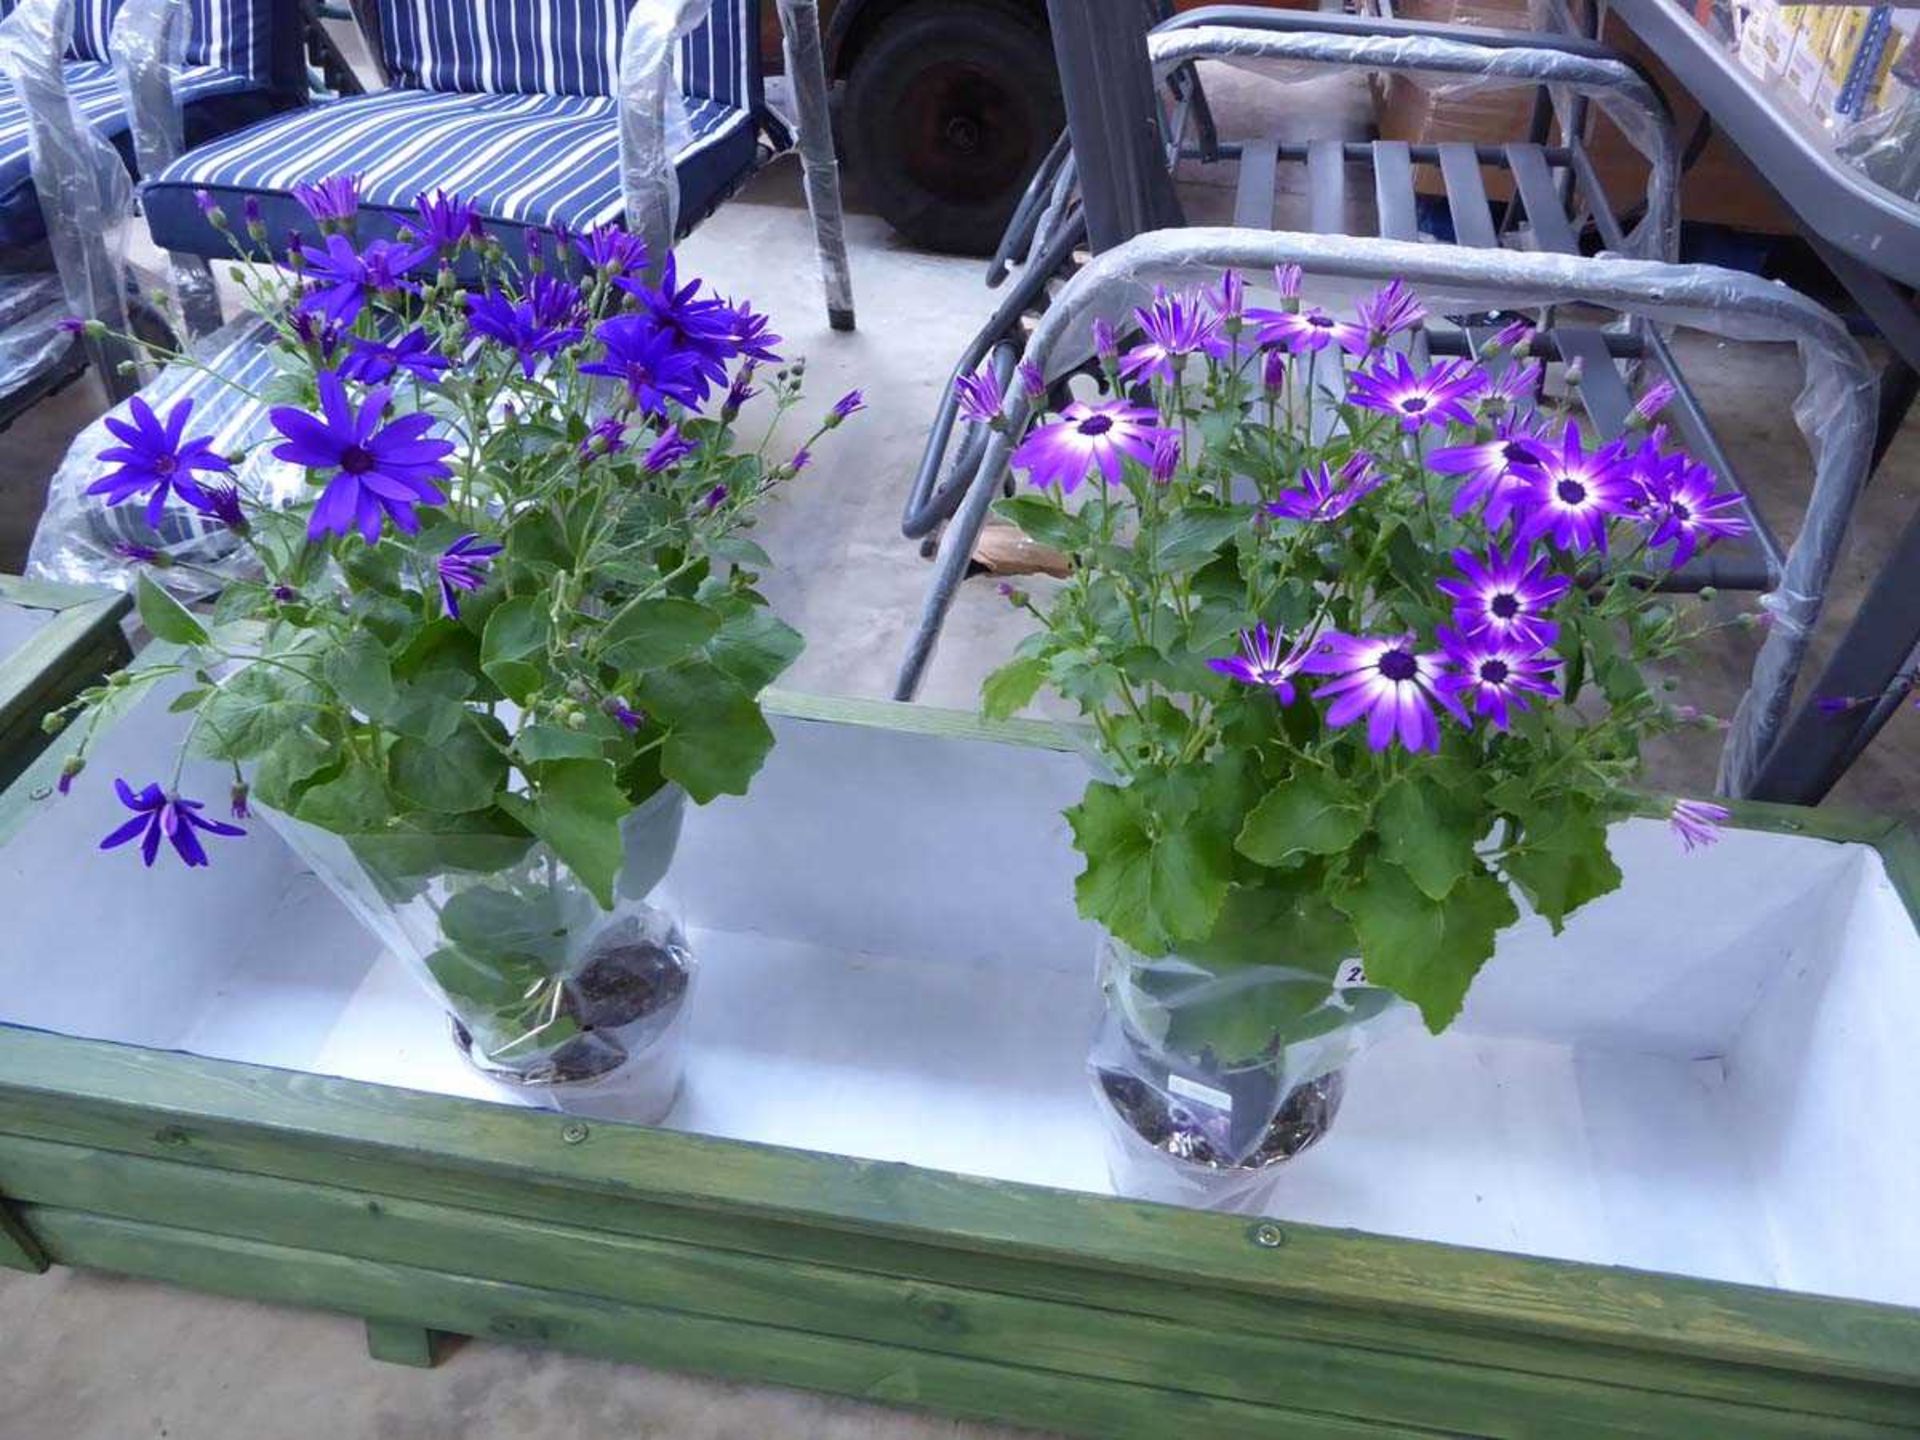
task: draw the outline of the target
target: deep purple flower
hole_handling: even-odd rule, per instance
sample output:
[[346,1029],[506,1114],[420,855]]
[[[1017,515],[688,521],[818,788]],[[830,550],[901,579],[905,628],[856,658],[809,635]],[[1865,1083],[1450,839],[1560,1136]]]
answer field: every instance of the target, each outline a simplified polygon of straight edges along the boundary
[[258,195],[249,194],[243,197],[242,206],[243,221],[251,237],[257,239],[264,238],[265,232],[263,210]]
[[1229,268],[1224,270],[1218,284],[1205,290],[1205,298],[1221,322],[1238,320],[1243,317],[1245,306],[1245,282],[1236,270]]
[[590,228],[578,237],[582,257],[595,269],[611,277],[642,273],[646,267],[649,252],[643,238],[619,224],[610,222]]
[[444,256],[453,254],[465,243],[481,239],[485,233],[483,220],[476,206],[469,201],[438,188],[430,194],[423,192],[415,198],[415,222],[408,230]]
[[117,505],[141,493],[147,494],[146,522],[157,529],[170,493],[195,506],[203,504],[204,492],[192,476],[195,471],[230,473],[231,464],[214,450],[211,441],[203,437],[189,440],[182,438],[195,403],[190,397],[176,402],[162,423],[143,398],[135,394],[128,403],[128,419],[110,415],[105,420],[106,429],[122,443],[100,450],[98,459],[118,465],[88,487],[88,495],[106,495],[108,505]]
[[524,377],[531,380],[541,359],[553,355],[584,338],[585,331],[579,308],[579,291],[572,285],[548,275],[534,276],[526,297],[517,301],[497,292],[467,296],[470,329],[512,351],[518,360]]
[[788,463],[786,470],[789,476],[797,475],[811,463],[811,452],[803,446],[796,451]]
[[638,302],[638,317],[651,329],[669,338],[675,347],[695,357],[706,380],[717,383],[724,378],[724,365],[742,350],[736,336],[742,325],[742,313],[718,297],[700,295],[701,282],[696,278],[682,286],[678,283],[675,256],[668,255],[659,285],[650,287],[643,279],[628,277],[615,281]]
[[1300,640],[1291,649],[1283,650],[1283,631],[1270,631],[1263,622],[1240,634],[1242,655],[1207,660],[1211,669],[1242,683],[1267,689],[1283,704],[1291,704],[1297,695],[1292,680],[1314,649],[1312,640]]
[[1496,547],[1483,557],[1465,549],[1453,551],[1452,559],[1461,575],[1439,578],[1435,587],[1455,600],[1454,623],[1467,636],[1489,635],[1502,642],[1548,644],[1557,636],[1557,626],[1546,617],[1571,586],[1568,577],[1550,573],[1548,556],[1532,557],[1524,548],[1517,545],[1506,551]]
[[204,216],[216,225],[224,222],[224,212],[208,191],[203,188],[196,188],[192,195],[195,205]]
[[829,413],[831,425],[836,425],[856,413],[867,408],[863,394],[858,388],[848,392],[835,402]]
[[1017,366],[1017,373],[1024,394],[1030,401],[1038,403],[1044,400],[1048,393],[1048,386],[1044,374],[1036,363],[1028,359],[1022,359]]
[[1357,312],[1358,321],[1367,331],[1371,345],[1376,348],[1396,334],[1417,329],[1427,317],[1428,312],[1415,295],[1397,278],[1359,304]]
[[1300,295],[1303,278],[1303,268],[1297,263],[1290,262],[1274,266],[1273,272],[1276,289],[1283,300],[1297,301]]
[[628,731],[636,731],[646,723],[647,717],[645,712],[633,708],[624,701],[617,698],[611,698],[607,703],[607,712]]
[[298,341],[310,351],[317,362],[317,368],[330,362],[340,347],[342,332],[339,325],[318,319],[311,312],[296,310],[290,322]]
[[1145,466],[1151,465],[1153,447],[1168,431],[1156,424],[1158,417],[1153,410],[1117,400],[1099,402],[1072,402],[1062,411],[1060,421],[1033,429],[1014,452],[1010,463],[1029,472],[1032,483],[1041,488],[1056,486],[1065,494],[1071,494],[1096,466],[1109,485],[1121,482],[1126,458]]
[[1436,634],[1454,671],[1439,678],[1438,690],[1470,705],[1473,713],[1489,720],[1500,732],[1508,729],[1512,710],[1527,710],[1529,696],[1555,697],[1560,693],[1552,678],[1558,659],[1531,638],[1504,637],[1488,631],[1465,637],[1443,626]]
[[337,368],[342,378],[369,385],[383,384],[400,369],[423,383],[438,383],[451,363],[434,349],[432,340],[424,329],[416,327],[391,343],[354,336],[349,341],[349,354]]
[[582,459],[587,460],[600,456],[620,453],[628,448],[625,438],[626,423],[618,416],[607,416],[594,424],[580,443],[579,452]]
[[1634,404],[1629,419],[1629,424],[1651,425],[1677,394],[1676,386],[1662,378],[1649,386]]
[[1669,818],[1670,829],[1680,840],[1686,852],[1716,843],[1720,838],[1722,826],[1731,814],[1727,807],[1712,802],[1681,799],[1674,803]]
[[1287,363],[1287,352],[1277,347],[1262,352],[1261,382],[1264,389],[1270,394],[1276,394],[1281,391],[1284,385]]
[[698,450],[698,444],[682,436],[677,425],[669,425],[654,441],[642,459],[642,468],[651,473],[657,473],[667,470]]
[[123,560],[132,563],[158,563],[166,559],[164,552],[151,545],[132,541],[116,541],[110,547],[114,554]]
[[200,513],[217,520],[235,533],[246,533],[248,526],[238,487],[230,482],[211,482],[200,487],[200,498],[191,502]]
[[1531,321],[1523,317],[1515,317],[1498,330],[1485,348],[1488,353],[1498,353],[1507,351],[1520,352],[1530,343],[1535,327]]
[[953,384],[961,416],[968,421],[994,426],[1000,421],[1004,398],[1002,388],[992,369],[988,366],[972,374],[957,377]]
[[702,497],[700,502],[703,508],[709,512],[716,510],[725,502],[729,494],[728,486],[721,484],[717,484]]
[[315,471],[335,470],[313,511],[306,534],[311,542],[357,528],[367,544],[376,543],[386,516],[405,534],[419,531],[416,504],[445,504],[447,499],[435,483],[451,474],[443,458],[455,448],[451,441],[427,436],[434,418],[424,413],[409,414],[381,427],[382,413],[391,396],[383,387],[369,391],[357,413],[340,379],[329,371],[318,375],[320,417],[292,407],[274,407],[269,418],[286,439],[273,451],[276,457]]
[[1149,466],[1150,476],[1156,484],[1164,485],[1170,483],[1177,473],[1181,456],[1180,440],[1175,432],[1169,430],[1157,439],[1153,445]]
[[1265,507],[1267,513],[1276,517],[1302,521],[1330,521],[1344,514],[1363,497],[1383,485],[1385,478],[1365,452],[1355,452],[1336,477],[1324,461],[1315,469],[1301,470],[1299,487],[1283,491],[1275,501]]
[[623,382],[636,405],[645,413],[663,416],[670,401],[691,408],[699,406],[709,390],[700,358],[677,341],[674,335],[639,315],[620,315],[599,324],[594,333],[605,349],[603,358],[580,365],[580,373],[605,375]]
[[1203,353],[1225,353],[1217,321],[1202,312],[1200,299],[1194,295],[1175,296],[1160,288],[1150,305],[1136,309],[1135,316],[1146,338],[1144,342],[1130,350],[1121,361],[1121,376],[1132,384],[1155,378],[1175,384],[1190,354]]
[[1497,422],[1493,438],[1456,446],[1438,448],[1427,459],[1427,465],[1437,473],[1466,477],[1453,499],[1453,514],[1463,516],[1479,505],[1489,528],[1496,529],[1505,524],[1516,504],[1528,497],[1532,483],[1552,455],[1549,446],[1540,437],[1541,421],[1532,414],[1510,415]]
[[729,342],[735,353],[751,361],[778,364],[782,358],[774,348],[783,342],[783,337],[770,331],[770,316],[752,310],[751,304],[744,302],[728,306],[731,318]]
[[418,287],[403,278],[434,254],[430,246],[408,246],[385,240],[374,240],[357,253],[351,241],[341,233],[327,235],[324,250],[305,245],[301,251],[312,288],[299,300],[301,310],[317,312],[333,325],[350,326],[368,299],[381,293],[416,292]]
[[752,383],[756,373],[756,361],[749,357],[741,363],[731,382],[722,403],[722,420],[729,421],[735,417],[747,403],[759,393]]
[[1482,371],[1486,382],[1478,398],[1477,406],[1482,414],[1496,418],[1524,409],[1534,408],[1544,370],[1540,361],[1524,361],[1505,365],[1491,372]]
[[467,533],[458,538],[437,558],[435,565],[446,615],[457,619],[459,615],[458,591],[477,591],[485,584],[487,571],[493,558],[505,548],[500,543],[483,543],[479,534]]
[[170,842],[181,860],[190,868],[205,867],[209,861],[196,831],[230,837],[243,836],[246,832],[238,827],[200,815],[203,803],[164,793],[158,785],[150,783],[136,794],[124,779],[116,778],[114,784],[121,803],[135,813],[133,818],[106,836],[100,843],[99,850],[111,850],[140,837],[143,863],[150,869],[155,862],[163,838]]
[[1437,750],[1440,744],[1436,702],[1466,724],[1467,718],[1457,699],[1438,685],[1447,673],[1442,652],[1417,652],[1412,634],[1383,637],[1353,636],[1332,632],[1323,634],[1303,666],[1306,672],[1337,677],[1314,692],[1315,698],[1332,698],[1325,719],[1330,726],[1343,726],[1364,717],[1368,719],[1367,741],[1371,750],[1385,750],[1396,739],[1408,750]]
[[1352,404],[1394,416],[1406,432],[1414,432],[1425,426],[1444,427],[1450,423],[1471,426],[1475,418],[1466,403],[1485,382],[1481,373],[1471,362],[1459,359],[1439,361],[1417,374],[1403,352],[1386,353],[1371,370],[1357,371],[1351,378],[1347,398]]
[[314,220],[323,224],[346,223],[357,215],[360,199],[358,174],[343,174],[326,178],[317,182],[295,184],[291,191],[293,198],[304,207]]
[[1815,701],[1816,707],[1823,716],[1829,719],[1837,719],[1854,711],[1874,704],[1873,697],[1843,696],[1818,696]]
[[1714,471],[1682,454],[1674,454],[1639,472],[1642,497],[1640,516],[1651,528],[1647,543],[1651,551],[1672,544],[1671,566],[1684,566],[1697,550],[1720,539],[1746,534],[1750,527],[1741,512],[1741,497],[1733,491],[1717,491]]
[[1557,454],[1550,450],[1547,460],[1528,481],[1528,492],[1523,500],[1526,510],[1516,533],[1522,543],[1544,535],[1561,549],[1576,553],[1607,548],[1607,526],[1614,517],[1629,513],[1637,497],[1634,483],[1617,443],[1588,453],[1582,446],[1577,422],[1568,422]]
[[64,797],[71,793],[74,780],[82,773],[85,767],[85,761],[78,755],[72,755],[64,762],[56,782],[57,792]]
[[1091,337],[1096,356],[1104,366],[1111,367],[1118,359],[1118,340],[1112,323],[1103,315],[1092,320]]
[[56,328],[61,332],[71,336],[79,336],[85,332],[89,323],[86,318],[74,315],[68,315],[60,318],[56,323]]
[[1369,347],[1367,331],[1361,325],[1334,317],[1317,307],[1304,310],[1278,310],[1250,309],[1246,317],[1258,325],[1257,338],[1262,345],[1280,345],[1297,354],[1321,351],[1335,344],[1356,356],[1366,354]]

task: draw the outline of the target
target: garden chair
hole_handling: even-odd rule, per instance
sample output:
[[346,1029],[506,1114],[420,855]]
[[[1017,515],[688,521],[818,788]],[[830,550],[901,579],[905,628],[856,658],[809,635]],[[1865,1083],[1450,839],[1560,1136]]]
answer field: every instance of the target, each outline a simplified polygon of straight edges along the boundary
[[[91,351],[110,394],[125,395],[136,382],[120,371],[127,352],[106,339],[76,340],[57,323],[66,317],[96,318],[124,332],[129,318],[120,258],[111,240],[130,211],[131,189],[126,166],[177,150],[184,141],[214,137],[299,102],[306,88],[300,11],[284,0],[0,0],[0,244],[0,426],[80,373]],[[168,29],[163,22],[176,7],[181,21]],[[135,307],[144,325],[159,323]]]
[[169,252],[206,259],[233,256],[231,243],[196,202],[203,190],[231,217],[256,203],[275,255],[283,254],[289,233],[313,230],[294,188],[338,174],[358,173],[362,234],[395,228],[422,194],[444,189],[474,202],[491,232],[518,254],[538,229],[562,225],[577,230],[621,220],[647,240],[655,261],[770,159],[800,146],[833,328],[852,329],[853,315],[815,5],[809,0],[781,0],[789,81],[799,115],[798,136],[765,105],[759,60],[759,0],[642,0],[629,6],[583,0],[424,0],[356,0],[354,12],[389,86],[280,116],[184,154],[143,188],[153,239]]
[[[1135,42],[1135,70],[1063,66],[1072,145],[1052,186],[1054,217],[1034,224],[1035,250],[1015,292],[963,355],[956,377],[989,362],[1006,377],[1024,357],[1056,388],[1090,367],[1090,318],[1102,314],[1117,326],[1152,293],[1148,280],[1230,263],[1256,274],[1275,263],[1300,262],[1311,277],[1380,281],[1400,277],[1462,323],[1424,331],[1420,342],[1439,354],[1476,352],[1503,311],[1532,310],[1542,322],[1533,352],[1559,366],[1579,362],[1578,397],[1593,431],[1612,438],[1629,422],[1632,370],[1642,367],[1677,387],[1670,415],[1682,442],[1735,490],[1740,483],[1679,371],[1660,327],[1683,324],[1740,338],[1794,340],[1802,355],[1808,386],[1796,411],[1815,458],[1808,508],[1790,548],[1748,500],[1750,535],[1699,557],[1675,575],[1676,587],[1766,590],[1769,626],[1721,764],[1722,791],[1747,796],[1778,739],[1850,513],[1868,472],[1875,429],[1872,374],[1861,350],[1831,313],[1783,287],[1712,266],[1675,264],[1677,162],[1665,103],[1635,67],[1591,42],[1546,35],[1493,37],[1439,27],[1224,7],[1185,14]],[[1269,136],[1217,144],[1220,158],[1239,162],[1234,227],[1167,229],[1127,239],[1127,217],[1165,214],[1172,187],[1121,155],[1126,137],[1168,135],[1162,161],[1183,148],[1164,116],[1118,113],[1116,94],[1153,99],[1152,76],[1211,57],[1492,77],[1569,91],[1599,104],[1651,160],[1641,224],[1629,235],[1593,172],[1578,119],[1565,119],[1558,144],[1289,143]],[[929,595],[896,684],[900,699],[915,692],[991,504],[1007,479],[1008,437],[976,425],[953,446],[955,409],[946,399],[908,502],[906,532],[923,536],[945,521]],[[1421,243],[1413,181],[1414,164],[1439,166],[1458,244]],[[1312,234],[1271,231],[1280,164],[1304,164]],[[1349,166],[1369,165],[1379,237],[1347,235]],[[1520,202],[1498,226],[1484,188],[1483,164],[1509,170]],[[1065,282],[1075,249],[1103,227],[1114,244]],[[1007,385],[1005,421],[1016,434],[1032,408],[1018,385]],[[1563,314],[1570,305],[1598,307],[1619,319],[1605,329]],[[1613,253],[1588,259],[1579,244],[1586,219]],[[1054,5],[1056,37],[1071,5]],[[940,469],[949,447],[958,459],[943,480]]]

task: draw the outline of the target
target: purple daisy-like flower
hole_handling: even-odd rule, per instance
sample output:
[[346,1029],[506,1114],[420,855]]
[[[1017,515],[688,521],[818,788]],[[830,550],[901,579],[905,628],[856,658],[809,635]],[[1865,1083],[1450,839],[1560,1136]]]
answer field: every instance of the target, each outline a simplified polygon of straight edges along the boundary
[[867,408],[862,391],[855,388],[839,398],[831,408],[829,415],[831,424],[838,424],[856,413]]
[[339,174],[316,182],[295,184],[290,193],[314,220],[323,224],[342,224],[352,220],[357,213],[360,201],[359,174]]
[[235,533],[246,533],[248,526],[237,485],[230,482],[211,482],[200,487],[200,499],[191,502],[200,513],[217,520]]
[[580,253],[582,258],[602,274],[617,279],[624,275],[637,275],[647,268],[647,242],[623,225],[609,224],[595,226],[580,236]]
[[664,415],[669,402],[696,408],[708,394],[708,383],[700,357],[680,344],[672,333],[657,327],[642,315],[620,315],[599,324],[593,332],[604,348],[603,358],[580,365],[580,373],[604,375],[623,382],[636,405],[647,414]]
[[1721,829],[1731,812],[1728,808],[1713,802],[1682,799],[1675,802],[1670,813],[1668,823],[1671,830],[1678,837],[1687,853],[1715,843],[1721,838]]
[[552,356],[583,339],[585,332],[578,288],[565,281],[544,273],[533,278],[525,297],[517,301],[497,292],[467,296],[469,323],[472,331],[514,352],[525,378],[531,379],[541,359]]
[[1202,312],[1200,299],[1195,295],[1175,296],[1160,288],[1152,304],[1136,309],[1135,314],[1146,340],[1126,353],[1121,362],[1121,377],[1132,384],[1155,378],[1174,384],[1190,355],[1203,352],[1224,353],[1217,321]]
[[1476,404],[1482,414],[1497,418],[1522,410],[1532,410],[1535,406],[1544,369],[1539,360],[1506,364],[1491,372],[1482,371],[1486,381]]
[[1300,472],[1300,486],[1282,492],[1275,501],[1265,506],[1266,514],[1298,521],[1326,522],[1340,517],[1362,498],[1384,484],[1385,477],[1365,452],[1355,452],[1335,476],[1326,462]]
[[1677,453],[1639,471],[1642,498],[1639,516],[1650,528],[1647,544],[1650,551],[1672,545],[1670,563],[1675,569],[1686,564],[1697,551],[1721,539],[1747,534],[1750,527],[1741,512],[1741,498],[1736,492],[1716,490],[1716,477],[1710,467]]
[[448,546],[436,560],[435,566],[445,611],[450,618],[459,618],[458,594],[462,591],[477,591],[486,583],[487,573],[492,561],[504,548],[500,543],[485,543],[477,533],[468,533],[461,536]]
[[582,460],[589,460],[599,456],[617,454],[628,448],[625,436],[626,424],[619,416],[607,416],[592,425],[578,447]]
[[1126,458],[1150,467],[1154,447],[1169,431],[1158,425],[1156,411],[1117,400],[1089,403],[1076,401],[1065,406],[1059,421],[1034,429],[1012,454],[1011,464],[1029,472],[1031,482],[1040,489],[1056,485],[1063,494],[1071,494],[1095,467],[1109,484],[1121,482]]
[[1472,425],[1475,418],[1466,403],[1485,381],[1477,367],[1465,360],[1438,361],[1423,372],[1416,372],[1402,352],[1389,352],[1369,370],[1356,372],[1351,378],[1347,399],[1352,404],[1396,417],[1404,431],[1414,432],[1425,426],[1444,427],[1449,424]]
[[209,862],[198,832],[230,837],[244,836],[246,832],[238,827],[200,814],[204,803],[165,793],[158,784],[150,783],[137,793],[122,778],[115,778],[115,788],[121,802],[135,816],[107,835],[98,846],[103,851],[114,849],[140,838],[143,863],[150,869],[155,862],[163,839],[171,844],[177,855],[190,868],[206,867]]
[[1354,322],[1337,318],[1317,306],[1301,310],[1249,309],[1246,317],[1258,326],[1256,337],[1261,345],[1280,345],[1296,354],[1319,352],[1335,344],[1354,356],[1364,355],[1369,349],[1368,334],[1364,327]]
[[1430,469],[1441,474],[1465,477],[1453,500],[1453,514],[1463,516],[1477,506],[1482,508],[1487,525],[1494,530],[1505,524],[1516,505],[1530,495],[1531,483],[1551,457],[1550,448],[1540,435],[1541,423],[1536,415],[1510,415],[1497,422],[1492,439],[1436,449],[1425,461]]
[[300,309],[320,314],[329,323],[344,327],[352,324],[369,298],[382,293],[415,292],[418,288],[403,278],[434,253],[427,245],[408,246],[388,240],[375,240],[357,252],[348,237],[336,232],[326,236],[324,249],[304,245],[301,251],[310,288],[299,302]]
[[1653,424],[1661,413],[1678,393],[1676,387],[1664,378],[1651,384],[1634,403],[1628,423],[1644,426]]
[[411,535],[420,529],[415,505],[447,503],[435,482],[451,474],[443,458],[455,448],[452,442],[426,435],[433,422],[430,414],[409,414],[381,427],[382,413],[391,395],[383,387],[369,391],[357,412],[337,375],[323,371],[318,377],[320,416],[291,407],[274,407],[269,418],[286,439],[273,451],[276,457],[315,471],[334,470],[310,518],[307,535],[312,542],[331,534],[344,536],[356,527],[367,544],[377,543],[384,518],[390,517],[398,529]]
[[1312,640],[1303,640],[1285,649],[1283,632],[1269,629],[1263,622],[1240,633],[1241,655],[1208,659],[1208,667],[1241,683],[1267,689],[1283,704],[1291,704],[1297,695],[1293,681],[1314,649]]
[[1454,671],[1438,679],[1439,692],[1451,695],[1502,732],[1509,728],[1512,711],[1529,709],[1529,696],[1555,697],[1560,693],[1552,678],[1558,662],[1554,655],[1545,652],[1529,637],[1500,636],[1489,631],[1465,637],[1443,626],[1436,634]]
[[1438,750],[1440,741],[1436,704],[1467,724],[1467,717],[1458,700],[1438,685],[1447,673],[1443,652],[1418,652],[1412,634],[1383,637],[1351,636],[1333,631],[1322,636],[1302,668],[1309,673],[1336,677],[1314,692],[1314,697],[1331,699],[1325,721],[1336,728],[1366,717],[1368,746],[1375,751],[1386,750],[1396,739],[1408,750]]
[[696,358],[706,379],[716,384],[724,378],[724,365],[743,350],[737,336],[743,326],[742,312],[720,298],[700,295],[701,281],[697,278],[679,285],[675,257],[668,255],[658,286],[649,286],[642,280],[629,277],[615,281],[637,301],[638,315],[650,328],[670,338],[675,346]]
[[1367,332],[1371,346],[1378,348],[1394,335],[1417,329],[1428,316],[1424,306],[1402,281],[1395,279],[1366,299],[1357,307],[1357,320]]
[[994,426],[999,422],[1004,401],[1002,386],[989,366],[972,374],[955,377],[954,390],[960,415],[968,421]]
[[657,473],[667,470],[698,450],[697,444],[682,435],[677,425],[669,425],[654,441],[641,460],[642,468],[651,473]]
[[484,225],[478,210],[471,202],[438,188],[430,194],[423,192],[416,197],[413,222],[408,227],[409,233],[430,246],[441,256],[451,255],[466,243],[480,239],[484,234]]
[[782,358],[774,347],[783,343],[783,337],[770,331],[770,316],[753,310],[749,304],[743,303],[729,305],[732,321],[729,343],[736,354],[750,361],[778,364]]
[[1454,622],[1467,636],[1489,635],[1502,642],[1550,644],[1558,634],[1557,626],[1546,617],[1571,587],[1566,576],[1550,573],[1548,556],[1531,557],[1524,548],[1517,545],[1506,551],[1496,547],[1483,557],[1463,548],[1452,553],[1452,561],[1461,574],[1437,579],[1435,587],[1454,600]]
[[1613,518],[1630,513],[1638,497],[1629,466],[1616,443],[1590,452],[1583,447],[1577,422],[1568,422],[1557,453],[1550,448],[1548,458],[1528,480],[1528,491],[1522,502],[1526,508],[1516,535],[1522,543],[1544,536],[1561,549],[1576,553],[1607,548],[1607,527]]
[[86,494],[106,496],[108,505],[118,505],[137,495],[147,495],[145,518],[149,525],[158,529],[169,495],[174,495],[199,508],[206,498],[193,472],[231,473],[231,464],[214,450],[211,441],[203,437],[186,440],[184,433],[195,404],[190,397],[174,404],[163,422],[138,394],[128,402],[128,419],[108,415],[104,425],[120,443],[99,451],[98,459],[117,465],[88,487]]
[[450,362],[435,350],[431,339],[424,329],[416,327],[390,343],[355,336],[348,341],[349,353],[337,368],[342,378],[369,385],[383,384],[399,370],[425,383],[437,383],[450,367]]

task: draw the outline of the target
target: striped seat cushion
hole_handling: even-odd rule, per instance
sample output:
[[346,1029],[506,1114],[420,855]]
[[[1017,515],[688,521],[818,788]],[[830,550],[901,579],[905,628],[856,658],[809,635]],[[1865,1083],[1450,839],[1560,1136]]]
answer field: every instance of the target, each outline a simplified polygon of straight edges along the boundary
[[[385,215],[362,224],[363,237],[389,229],[423,191],[442,189],[471,198],[504,241],[517,250],[523,229],[563,223],[578,228],[622,217],[616,101],[602,96],[388,90],[281,115],[186,154],[145,189],[145,205],[154,240],[166,249],[213,256],[228,254],[223,240],[198,211],[193,192],[204,188],[234,215],[247,195],[259,198],[269,234],[277,245],[290,229],[311,233],[313,224],[290,195],[294,186],[348,171],[361,175],[362,211]],[[756,142],[753,117],[744,110],[695,96],[688,101],[694,137],[677,158],[684,227],[690,228],[752,169]]]
[[[26,112],[13,86],[0,79],[0,248],[24,248],[36,244],[45,234],[31,174]],[[124,145],[129,126],[112,66],[95,60],[71,60],[63,66],[69,93],[78,112],[106,137]],[[191,114],[204,119],[208,102],[238,96],[257,89],[249,77],[210,65],[193,65],[177,79],[177,92]]]
[[[274,71],[273,30],[274,0],[191,0],[186,62],[190,66],[213,66],[233,72],[259,84],[266,85]],[[79,60],[106,62],[112,58],[109,46],[112,25],[124,0],[76,0],[69,56]]]

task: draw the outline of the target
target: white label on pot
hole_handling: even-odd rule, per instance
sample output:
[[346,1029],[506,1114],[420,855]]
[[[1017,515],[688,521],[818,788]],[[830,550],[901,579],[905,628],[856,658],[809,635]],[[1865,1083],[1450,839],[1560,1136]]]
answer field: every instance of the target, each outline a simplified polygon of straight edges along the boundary
[[1232,1096],[1228,1093],[1177,1074],[1170,1073],[1166,1087],[1172,1094],[1229,1114],[1232,1108]]
[[1343,988],[1365,986],[1369,984],[1363,965],[1357,961],[1349,961],[1341,965],[1335,982],[1336,988]]

